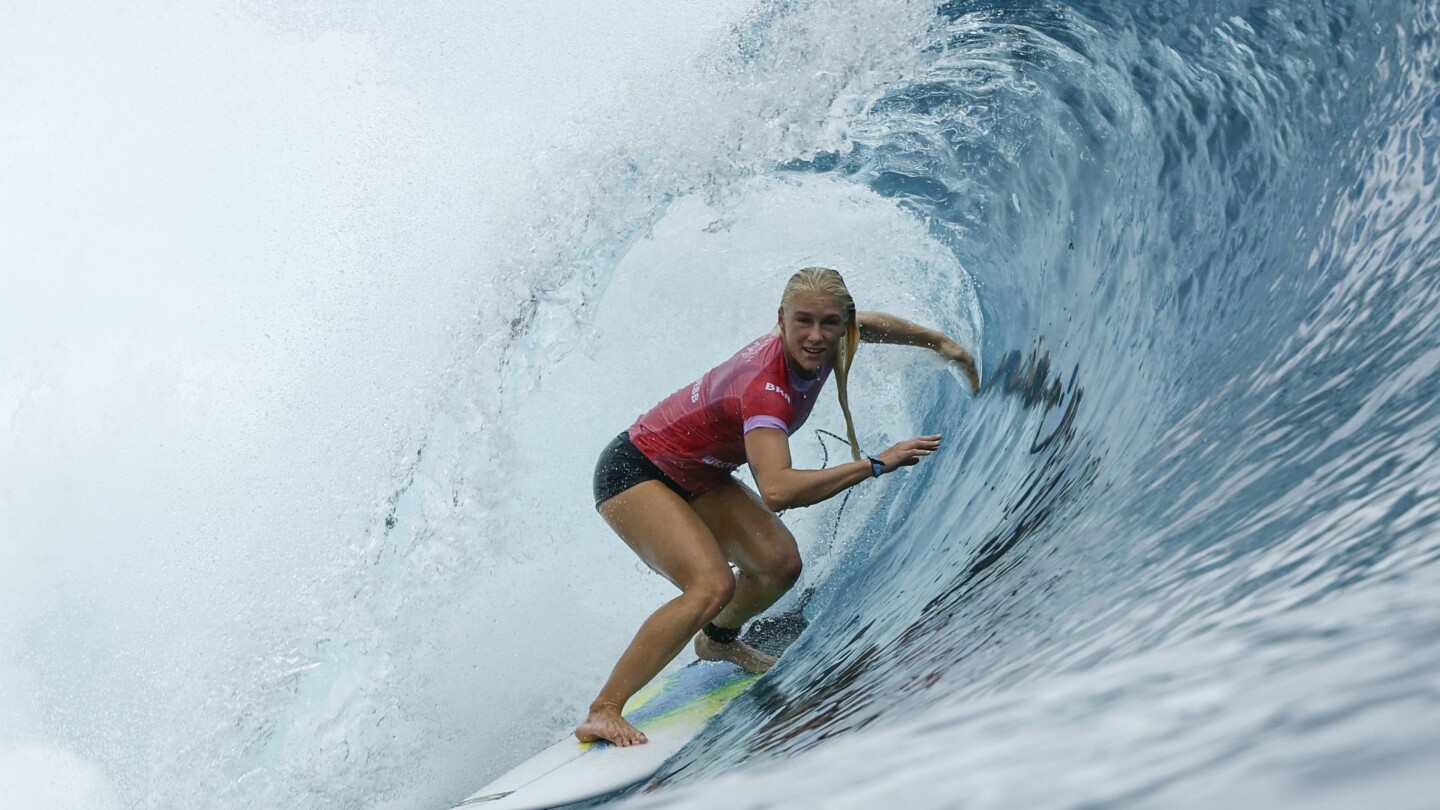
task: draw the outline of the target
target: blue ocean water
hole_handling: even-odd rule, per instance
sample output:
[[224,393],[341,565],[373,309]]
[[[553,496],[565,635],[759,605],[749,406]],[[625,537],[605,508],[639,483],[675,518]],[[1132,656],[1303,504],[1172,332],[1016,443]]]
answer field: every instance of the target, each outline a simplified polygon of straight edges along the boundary
[[[809,263],[840,268],[861,304],[937,325],[975,349],[985,382],[978,396],[920,351],[862,347],[850,395],[867,450],[926,431],[946,434],[944,452],[828,503],[786,514],[807,559],[802,585],[775,612],[806,625],[777,666],[622,807],[1435,807],[1440,801],[1440,118],[1440,7],[1435,3],[1057,3],[774,0],[659,8],[609,0],[585,5],[442,3],[422,10],[257,2],[17,9],[0,35],[16,69],[0,74],[0,97],[21,112],[0,124],[0,212],[18,227],[0,241],[0,523],[0,807],[448,807],[570,730],[639,621],[672,592],[606,531],[587,499],[594,454],[637,414],[770,327],[784,277]],[[824,403],[792,444],[802,465],[840,457],[838,410]]]
[[[844,567],[819,584],[806,631],[762,684],[726,713],[721,728],[683,753],[633,806],[1068,807],[1139,806],[1435,806],[1440,800],[1440,287],[1440,22],[1435,4],[944,3],[915,45],[925,58],[868,99],[851,124],[847,146],[783,162],[774,171],[839,177],[892,199],[923,222],[973,275],[984,320],[985,391],[973,399],[949,380],[927,386],[914,411],[916,424],[948,433],[948,451],[887,487]],[[771,20],[749,30],[749,48],[764,53]]]

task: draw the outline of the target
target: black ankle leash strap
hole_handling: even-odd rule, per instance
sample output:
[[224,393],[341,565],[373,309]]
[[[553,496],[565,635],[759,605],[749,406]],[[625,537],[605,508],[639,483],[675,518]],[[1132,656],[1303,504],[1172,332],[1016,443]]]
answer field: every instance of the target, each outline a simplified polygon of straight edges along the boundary
[[715,642],[721,644],[729,644],[735,642],[739,637],[741,632],[740,628],[725,628],[719,627],[712,622],[705,625],[702,632],[710,639]]

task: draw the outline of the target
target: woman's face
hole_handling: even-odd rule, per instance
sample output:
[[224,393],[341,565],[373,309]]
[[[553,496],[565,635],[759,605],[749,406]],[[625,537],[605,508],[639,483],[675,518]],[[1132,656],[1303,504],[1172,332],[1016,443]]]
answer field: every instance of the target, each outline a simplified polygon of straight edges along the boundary
[[845,307],[839,300],[827,294],[815,292],[802,292],[793,295],[788,306],[782,306],[779,311],[779,324],[784,348],[792,369],[803,377],[813,378],[826,362],[830,361],[847,328]]

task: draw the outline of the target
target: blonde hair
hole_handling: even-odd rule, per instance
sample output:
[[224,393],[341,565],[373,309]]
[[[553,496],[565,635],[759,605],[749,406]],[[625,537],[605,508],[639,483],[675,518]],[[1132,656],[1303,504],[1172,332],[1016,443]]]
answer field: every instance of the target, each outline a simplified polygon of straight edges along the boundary
[[832,297],[842,304],[847,316],[846,333],[839,343],[834,364],[838,399],[846,424],[847,433],[854,460],[860,460],[862,456],[848,402],[847,384],[849,371],[860,342],[860,336],[855,303],[841,275],[834,269],[823,267],[809,267],[796,272],[788,281],[782,295],[781,307],[786,308],[797,293],[821,293]]

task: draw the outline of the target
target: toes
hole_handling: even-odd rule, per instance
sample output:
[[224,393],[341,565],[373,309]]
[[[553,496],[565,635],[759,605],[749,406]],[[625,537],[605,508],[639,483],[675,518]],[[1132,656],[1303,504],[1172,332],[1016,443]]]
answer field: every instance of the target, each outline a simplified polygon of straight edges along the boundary
[[617,734],[617,737],[624,741],[621,744],[627,747],[640,744],[647,742],[645,735],[636,728],[631,726]]

